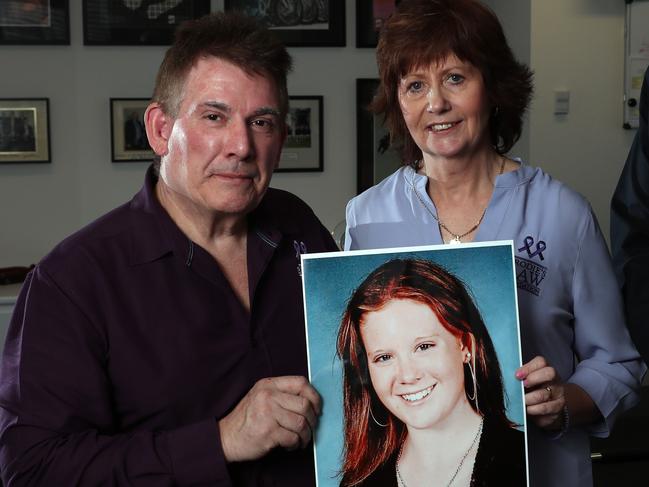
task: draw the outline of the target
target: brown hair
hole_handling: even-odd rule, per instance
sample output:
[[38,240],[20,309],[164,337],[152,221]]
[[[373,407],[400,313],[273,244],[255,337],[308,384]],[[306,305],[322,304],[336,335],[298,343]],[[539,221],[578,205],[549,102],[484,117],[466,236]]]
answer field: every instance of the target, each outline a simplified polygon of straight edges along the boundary
[[[437,264],[423,259],[396,260],[387,262],[370,273],[352,295],[343,316],[337,339],[337,351],[344,368],[343,387],[345,450],[341,486],[353,486],[361,482],[395,453],[406,437],[406,427],[382,405],[371,384],[366,353],[360,331],[365,314],[379,310],[393,299],[406,299],[425,304],[432,310],[446,329],[472,351],[476,382],[475,391],[469,367],[465,367],[465,392],[473,409],[493,421],[512,427],[505,411],[505,395],[499,363],[486,327],[478,310],[462,282]],[[386,427],[377,426],[371,414],[386,423]],[[479,411],[471,397],[475,392]]]
[[500,155],[508,152],[521,135],[523,116],[529,104],[532,93],[532,73],[529,68],[515,59],[496,15],[487,7],[476,0],[403,0],[381,30],[377,51],[380,84],[370,108],[375,114],[383,114],[393,142],[400,148],[404,163],[411,164],[422,157],[422,153],[408,131],[400,109],[397,92],[400,79],[413,69],[444,61],[447,56],[453,54],[463,61],[471,63],[481,72],[492,109],[489,126],[491,144]]
[[182,98],[182,93],[187,74],[200,58],[212,56],[229,62],[240,68],[249,74],[268,76],[275,82],[279,95],[282,120],[288,109],[287,73],[292,69],[292,60],[285,47],[277,37],[255,20],[236,12],[217,12],[198,19],[184,22],[176,31],[173,45],[168,49],[158,72],[152,101],[158,102],[166,114],[176,117]]

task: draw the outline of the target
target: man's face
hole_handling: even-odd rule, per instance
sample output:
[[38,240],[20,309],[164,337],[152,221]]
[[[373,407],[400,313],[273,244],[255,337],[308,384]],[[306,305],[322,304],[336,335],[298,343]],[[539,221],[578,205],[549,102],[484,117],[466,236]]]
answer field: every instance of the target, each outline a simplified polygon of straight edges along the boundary
[[250,76],[232,63],[213,57],[199,59],[187,76],[177,116],[171,120],[166,145],[166,153],[162,154],[160,172],[161,180],[169,189],[168,193],[179,203],[193,207],[197,211],[226,216],[243,216],[256,207],[266,191],[273,171],[278,163],[286,129],[280,116],[278,91],[272,79],[260,76]]

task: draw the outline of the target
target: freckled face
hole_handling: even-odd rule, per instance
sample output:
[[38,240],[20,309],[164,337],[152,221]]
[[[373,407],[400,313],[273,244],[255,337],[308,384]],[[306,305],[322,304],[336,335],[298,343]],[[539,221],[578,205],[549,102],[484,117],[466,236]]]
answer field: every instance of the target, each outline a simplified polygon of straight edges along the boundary
[[466,397],[464,385],[464,363],[467,351],[457,338],[444,328],[433,311],[426,304],[406,299],[397,299],[389,302],[380,310],[367,313],[361,325],[361,336],[366,350],[371,380],[376,394],[385,407],[409,428],[423,429],[434,428],[446,424],[459,413],[471,408]]
[[285,132],[280,116],[278,91],[272,79],[261,76],[250,76],[238,67],[226,61],[211,56],[199,60],[188,74],[182,94],[182,101],[170,132],[166,152],[162,157],[161,178],[175,196],[202,210],[213,213],[243,215],[255,208],[263,196],[278,163]]
[[461,61],[451,54],[441,63],[415,69],[401,79],[398,89],[400,107],[407,127],[413,139],[426,158],[445,158],[468,157],[482,150],[489,149],[490,141],[488,129],[490,106],[482,75],[476,67],[469,63]]

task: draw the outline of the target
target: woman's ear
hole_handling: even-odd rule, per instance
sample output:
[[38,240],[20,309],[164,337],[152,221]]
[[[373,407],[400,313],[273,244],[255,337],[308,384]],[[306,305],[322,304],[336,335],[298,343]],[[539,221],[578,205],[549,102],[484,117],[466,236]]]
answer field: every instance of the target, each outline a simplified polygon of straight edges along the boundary
[[463,353],[463,357],[464,363],[468,363],[470,361],[475,364],[475,336],[471,333],[466,333],[463,337],[461,341],[461,350]]
[[165,113],[161,105],[157,102],[153,102],[148,106],[144,115],[144,119],[146,131],[149,143],[154,152],[159,156],[163,156],[167,154],[168,150],[168,143],[173,125],[173,119]]

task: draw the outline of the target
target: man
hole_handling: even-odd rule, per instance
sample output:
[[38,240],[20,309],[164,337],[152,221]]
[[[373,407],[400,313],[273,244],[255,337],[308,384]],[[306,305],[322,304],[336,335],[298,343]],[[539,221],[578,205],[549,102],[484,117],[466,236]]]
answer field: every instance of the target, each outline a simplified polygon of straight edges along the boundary
[[161,161],[147,172],[144,188],[130,201],[59,244],[26,279],[10,326],[0,372],[0,462],[3,485],[129,485],[306,486],[314,484],[311,440],[320,410],[320,397],[307,381],[299,254],[294,247],[315,251],[336,250],[332,238],[304,203],[288,193],[267,188],[285,137],[284,119],[288,106],[286,75],[292,62],[284,47],[253,21],[240,15],[220,13],[182,25],[158,72],[153,100],[144,117],[149,143]]
[[631,336],[645,362],[649,364],[649,288],[647,281],[647,271],[649,267],[649,67],[645,73],[641,91],[639,111],[640,115],[639,127],[612,199],[611,212],[611,243],[614,265],[624,298],[628,325]]

